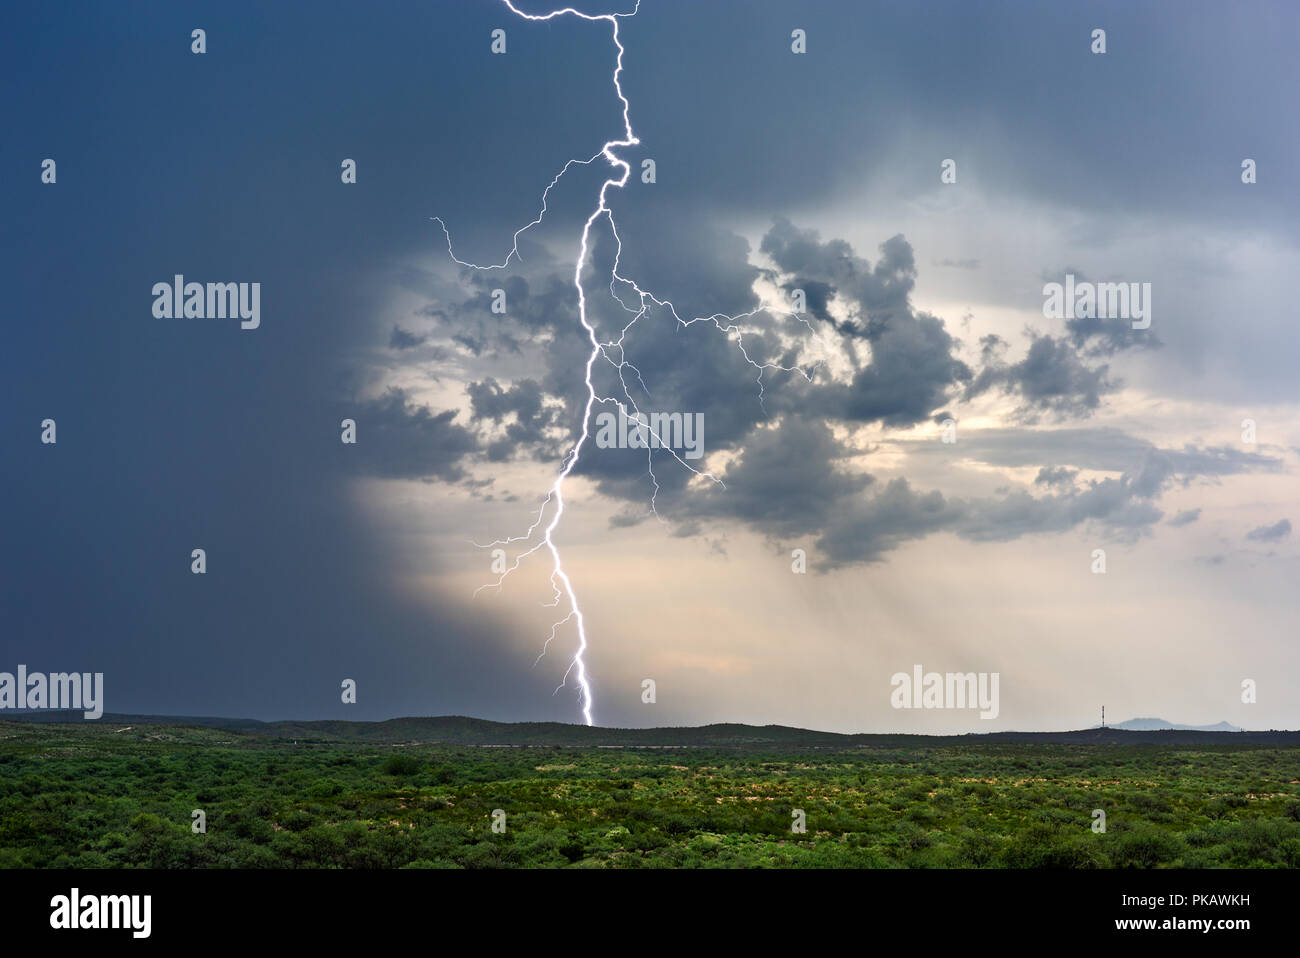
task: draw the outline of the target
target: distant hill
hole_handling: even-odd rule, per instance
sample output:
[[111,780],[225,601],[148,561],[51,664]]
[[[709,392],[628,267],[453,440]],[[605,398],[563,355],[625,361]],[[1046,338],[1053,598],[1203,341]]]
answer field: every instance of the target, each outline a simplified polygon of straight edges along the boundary
[[1114,727],[1055,732],[1002,732],[941,736],[905,734],[843,734],[772,725],[717,724],[698,727],[617,729],[553,723],[502,723],[460,716],[398,718],[379,722],[327,720],[262,722],[257,720],[210,717],[150,716],[107,713],[96,722],[85,722],[80,712],[7,713],[0,727],[12,723],[72,723],[102,727],[159,726],[208,728],[303,744],[333,742],[384,743],[441,743],[479,747],[734,748],[836,748],[1027,743],[1052,744],[1300,745],[1300,731],[1253,732],[1166,727],[1137,729]]
[[1137,731],[1172,730],[1215,732],[1241,732],[1244,730],[1225,721],[1206,726],[1193,726],[1171,723],[1163,719],[1155,718],[1135,718],[1116,724],[1115,728]]

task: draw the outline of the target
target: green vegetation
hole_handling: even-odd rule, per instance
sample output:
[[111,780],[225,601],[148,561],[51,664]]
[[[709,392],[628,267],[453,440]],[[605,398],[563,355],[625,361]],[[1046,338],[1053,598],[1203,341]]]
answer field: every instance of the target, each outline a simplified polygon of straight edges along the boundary
[[[671,748],[489,748],[444,744],[282,740],[241,730],[208,727],[0,722],[0,867],[383,867],[1010,867],[1021,868],[1300,867],[1300,747],[1248,745],[955,744],[813,748],[782,746]],[[807,834],[791,834],[792,809],[806,811]],[[193,809],[206,812],[207,834],[191,833]],[[490,831],[494,808],[508,815],[505,834]],[[1106,811],[1106,834],[1091,831],[1093,809]]]

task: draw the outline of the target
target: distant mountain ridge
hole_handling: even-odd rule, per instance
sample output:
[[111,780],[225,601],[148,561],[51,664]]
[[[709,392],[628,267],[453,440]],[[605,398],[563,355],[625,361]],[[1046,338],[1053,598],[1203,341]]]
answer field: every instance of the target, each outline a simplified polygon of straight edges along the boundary
[[1000,732],[939,735],[892,733],[834,733],[775,725],[759,726],[727,723],[693,727],[617,729],[555,723],[504,723],[461,716],[409,717],[378,721],[344,721],[338,720],[262,722],[257,720],[208,717],[131,715],[107,713],[94,723],[84,721],[81,712],[1,713],[0,729],[20,724],[72,723],[102,727],[157,726],[209,728],[240,735],[301,744],[340,742],[383,744],[438,743],[478,747],[733,748],[836,748],[1000,744],[1077,744],[1300,745],[1300,731],[1273,730],[1249,732],[1175,728],[1137,729],[1113,727],[1054,732]]
[[1171,723],[1163,719],[1157,718],[1134,718],[1118,724],[1112,727],[1137,731],[1173,730],[1214,732],[1240,732],[1245,731],[1225,721],[1206,726],[1195,726]]

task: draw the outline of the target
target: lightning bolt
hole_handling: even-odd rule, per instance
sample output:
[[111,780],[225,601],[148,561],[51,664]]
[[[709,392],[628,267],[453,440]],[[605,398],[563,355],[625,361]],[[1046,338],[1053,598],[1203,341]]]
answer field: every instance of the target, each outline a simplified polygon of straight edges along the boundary
[[[623,138],[608,141],[588,159],[570,159],[543,191],[538,216],[514,233],[512,248],[501,263],[481,265],[461,260],[454,253],[450,232],[441,217],[433,217],[445,234],[449,258],[462,267],[483,271],[502,270],[519,257],[519,237],[542,222],[547,212],[550,193],[573,165],[588,166],[603,156],[617,174],[602,182],[595,208],[585,221],[573,274],[578,302],[578,318],[592,346],[583,371],[587,393],[580,436],[567,453],[545,499],[525,534],[474,545],[486,548],[532,542],[495,581],[479,587],[474,595],[486,589],[498,590],[525,559],[545,549],[551,557],[552,600],[543,605],[559,608],[563,599],[569,612],[554,623],[534,667],[546,653],[561,626],[574,620],[578,638],[577,648],[556,692],[565,687],[572,673],[580,692],[581,711],[586,725],[593,726],[593,695],[584,657],[589,645],[584,618],[571,580],[564,567],[553,536],[564,515],[564,483],[577,465],[589,436],[592,409],[597,403],[617,405],[623,415],[650,430],[680,465],[698,476],[726,488],[719,478],[691,467],[652,429],[628,391],[625,370],[631,370],[649,395],[640,371],[626,359],[623,342],[630,328],[653,307],[668,310],[682,327],[709,321],[726,336],[733,337],[744,359],[755,368],[761,405],[764,398],[763,374],[770,369],[799,373],[810,382],[817,363],[810,370],[754,361],[744,347],[744,332],[739,321],[764,311],[780,313],[797,318],[812,331],[807,318],[785,309],[763,307],[735,316],[720,314],[683,320],[672,302],[657,297],[618,272],[623,245],[607,200],[610,189],[623,189],[631,174],[631,165],[613,151],[640,144],[630,122],[630,105],[620,83],[625,49],[620,39],[619,20],[636,16],[641,0],[630,13],[589,14],[567,7],[542,14],[524,13],[510,0],[502,0],[508,9],[523,20],[542,22],[569,15],[588,21],[608,21],[617,55],[611,82],[622,106]],[[609,287],[611,295],[632,316],[615,341],[601,342],[587,316],[587,300],[582,278],[592,227],[603,218],[607,221],[616,246]],[[603,358],[616,368],[624,396],[599,396],[592,378],[594,366]],[[652,448],[647,448],[648,472],[653,488],[649,509],[658,518],[656,502],[659,486],[653,470]],[[631,305],[619,295],[619,285],[637,295],[637,305]]]

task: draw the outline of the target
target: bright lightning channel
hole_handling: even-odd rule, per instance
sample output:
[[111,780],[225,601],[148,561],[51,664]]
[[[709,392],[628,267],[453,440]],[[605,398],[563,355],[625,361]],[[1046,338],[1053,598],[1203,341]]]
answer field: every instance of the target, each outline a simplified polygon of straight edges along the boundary
[[[441,217],[433,217],[446,235],[449,257],[460,266],[485,271],[503,269],[520,256],[518,249],[520,235],[541,223],[547,212],[550,192],[573,165],[590,165],[602,155],[619,174],[602,182],[596,206],[584,223],[572,280],[577,291],[579,320],[592,346],[585,365],[584,379],[587,389],[581,434],[569,451],[534,521],[524,535],[475,545],[485,548],[533,541],[540,526],[541,539],[520,554],[495,582],[480,586],[474,594],[488,588],[499,590],[508,576],[520,567],[522,561],[544,548],[551,555],[553,599],[544,605],[557,608],[566,599],[569,613],[554,623],[537,661],[543,657],[561,626],[574,620],[579,644],[556,692],[565,687],[572,673],[580,690],[581,711],[586,725],[593,726],[593,696],[584,658],[588,645],[584,616],[553,537],[564,514],[564,483],[576,466],[589,436],[592,407],[598,403],[613,403],[634,422],[649,427],[627,389],[623,371],[630,368],[645,389],[639,370],[624,357],[623,341],[628,331],[653,306],[667,309],[682,327],[705,321],[734,339],[746,361],[756,369],[760,405],[764,399],[763,373],[769,369],[799,373],[811,381],[812,371],[752,360],[744,347],[743,330],[735,322],[765,310],[797,317],[812,330],[806,318],[786,310],[763,307],[734,317],[722,314],[683,320],[670,300],[661,300],[618,272],[622,246],[607,198],[609,190],[626,186],[632,167],[613,150],[640,144],[630,123],[630,104],[621,87],[624,49],[619,32],[619,19],[636,15],[641,0],[630,13],[588,14],[568,7],[541,14],[528,14],[517,9],[511,0],[502,0],[512,13],[528,21],[546,21],[568,15],[589,21],[608,21],[617,55],[611,82],[622,105],[623,138],[608,141],[590,159],[570,159],[544,190],[539,216],[515,232],[513,246],[502,263],[482,265],[460,260],[454,254],[450,233]],[[603,217],[607,220],[616,246],[610,282],[611,295],[633,317],[622,330],[618,340],[602,344],[588,319],[581,271],[587,259],[592,226]],[[593,367],[602,357],[616,367],[623,390],[622,398],[598,395],[592,379]],[[659,437],[661,445],[686,469],[725,488],[720,479],[690,466]],[[614,288],[620,283],[632,288],[639,300],[639,306],[629,306]],[[648,469],[653,488],[650,509],[658,517],[655,502],[659,488],[648,447]],[[617,351],[617,361],[606,351]],[[549,522],[543,523],[552,504]]]

